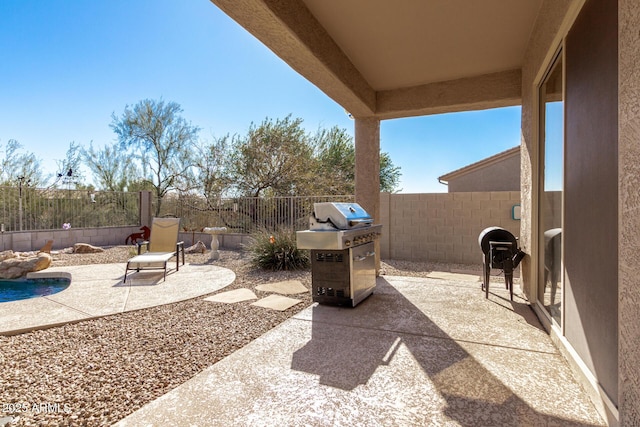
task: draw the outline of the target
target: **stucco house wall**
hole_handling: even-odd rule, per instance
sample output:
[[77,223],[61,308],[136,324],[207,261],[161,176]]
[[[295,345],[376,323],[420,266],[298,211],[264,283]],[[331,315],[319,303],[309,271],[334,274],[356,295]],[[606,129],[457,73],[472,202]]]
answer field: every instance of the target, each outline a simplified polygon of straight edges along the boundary
[[[619,181],[618,163],[622,158],[619,153],[617,129],[622,125],[618,122],[617,111],[623,107],[618,100],[618,59],[625,56],[617,52],[618,16],[635,17],[637,23],[639,4],[627,2],[626,9],[618,7],[618,2],[607,0],[588,0],[584,1],[544,1],[525,58],[523,69],[521,181],[522,203],[521,244],[529,255],[522,264],[524,289],[534,309],[592,397],[611,425],[639,425],[637,388],[640,384],[638,368],[627,368],[630,374],[625,381],[623,366],[638,366],[639,354],[617,341],[622,329],[626,329],[633,336],[638,337],[637,309],[631,323],[618,321],[626,314],[617,273],[622,273],[617,257],[623,244],[618,239],[618,225],[622,220],[617,207]],[[541,157],[539,143],[541,139],[537,90],[547,68],[560,48],[563,48],[565,72],[565,106],[564,197],[553,204],[561,211],[564,219],[563,242],[564,265],[563,316],[561,324],[553,323],[537,304],[536,287],[541,275],[538,264],[541,226],[538,226],[538,199]],[[637,50],[638,38],[637,32],[633,39]]]
[[640,111],[638,107],[640,96],[640,32],[640,3],[636,0],[618,0],[618,144],[617,148],[618,176],[618,314],[619,324],[618,343],[619,365],[619,408],[621,425],[640,425],[640,354],[640,296],[640,262],[638,262],[638,252],[640,248],[640,182]]
[[448,192],[474,192],[497,191],[520,191],[520,149],[514,151],[512,155],[478,168],[467,171],[462,171],[456,174],[447,180],[441,179],[448,182]]

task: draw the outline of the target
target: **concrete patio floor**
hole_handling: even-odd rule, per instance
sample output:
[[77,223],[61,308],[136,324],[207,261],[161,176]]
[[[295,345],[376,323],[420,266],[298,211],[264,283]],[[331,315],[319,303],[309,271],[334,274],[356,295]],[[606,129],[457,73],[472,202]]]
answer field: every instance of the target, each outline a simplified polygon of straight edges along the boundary
[[196,425],[206,426],[563,426],[605,425],[585,393],[574,379],[566,362],[556,349],[525,301],[518,297],[511,303],[503,286],[494,283],[489,300],[484,298],[479,282],[384,276],[378,279],[375,293],[355,308],[343,308],[314,304],[243,348],[198,374],[187,382],[120,421],[117,426]]
[[145,271],[129,273],[126,284],[122,283],[126,264],[102,264],[58,267],[54,267],[35,273],[30,273],[29,277],[71,277],[71,283],[67,289],[52,295],[9,302],[0,303],[0,334],[13,334],[98,317],[182,301],[211,293],[231,284],[235,279],[235,274],[231,270],[217,266],[205,264],[184,264],[176,273],[174,264],[163,282],[163,271]]

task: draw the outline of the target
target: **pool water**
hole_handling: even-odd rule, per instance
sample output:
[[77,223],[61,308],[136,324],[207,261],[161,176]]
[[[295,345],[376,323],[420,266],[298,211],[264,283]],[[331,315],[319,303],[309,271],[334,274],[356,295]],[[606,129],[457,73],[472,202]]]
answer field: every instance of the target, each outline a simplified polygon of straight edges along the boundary
[[70,284],[70,280],[66,278],[49,278],[45,279],[36,279],[0,280],[0,303],[5,302],[20,300],[50,295],[61,291],[67,288]]

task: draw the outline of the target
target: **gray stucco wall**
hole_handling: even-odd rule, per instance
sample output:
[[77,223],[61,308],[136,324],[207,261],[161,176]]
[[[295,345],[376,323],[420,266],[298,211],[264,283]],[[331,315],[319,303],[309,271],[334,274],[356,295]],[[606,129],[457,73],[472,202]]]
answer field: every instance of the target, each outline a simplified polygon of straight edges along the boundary
[[565,45],[565,155],[564,228],[563,232],[565,279],[564,306],[564,320],[565,336],[597,379],[614,404],[618,403],[618,272],[617,145],[618,141],[617,122],[618,89],[617,72],[617,4],[610,0],[588,0],[567,35]]

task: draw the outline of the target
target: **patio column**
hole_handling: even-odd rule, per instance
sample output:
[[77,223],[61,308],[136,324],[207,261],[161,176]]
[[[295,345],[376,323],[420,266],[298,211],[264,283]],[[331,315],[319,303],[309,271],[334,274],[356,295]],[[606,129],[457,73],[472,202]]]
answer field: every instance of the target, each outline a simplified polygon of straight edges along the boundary
[[[380,122],[377,118],[367,117],[365,118],[355,118],[355,196],[356,202],[362,206],[374,219],[374,223],[380,223],[380,184],[379,180],[380,156]],[[380,267],[380,248],[379,241],[376,241],[375,249],[376,253],[376,272],[378,272]]]
[[140,203],[139,220],[141,226],[145,226],[150,227],[153,216],[152,211],[152,205],[151,192],[147,190],[139,192],[140,199]]

